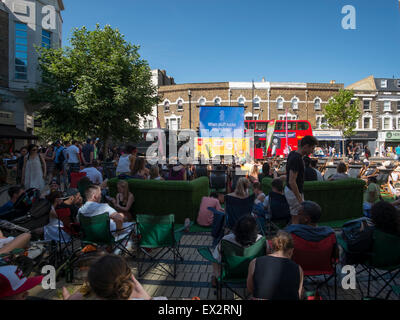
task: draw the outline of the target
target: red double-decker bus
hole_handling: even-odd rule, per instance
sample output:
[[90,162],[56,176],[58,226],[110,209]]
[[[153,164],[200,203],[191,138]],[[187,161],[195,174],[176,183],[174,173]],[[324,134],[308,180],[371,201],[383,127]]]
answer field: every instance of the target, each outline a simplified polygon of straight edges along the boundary
[[[289,152],[298,149],[300,140],[304,137],[309,135],[313,135],[311,124],[305,120],[279,120],[275,121],[275,128],[271,144],[266,154],[266,139],[268,127],[269,125],[273,125],[273,121],[259,120],[245,120],[245,131],[250,130],[254,130],[254,155],[255,159],[263,159],[266,155],[267,157],[276,156],[285,156],[285,151],[287,144]],[[288,127],[286,132],[286,122]]]

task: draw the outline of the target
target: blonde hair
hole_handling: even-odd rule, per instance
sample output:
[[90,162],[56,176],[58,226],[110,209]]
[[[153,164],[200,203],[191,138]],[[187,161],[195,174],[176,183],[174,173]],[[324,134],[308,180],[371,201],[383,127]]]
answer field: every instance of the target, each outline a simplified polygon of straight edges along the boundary
[[284,231],[280,230],[275,237],[271,240],[273,249],[274,252],[278,251],[287,252],[295,247],[294,246],[294,245],[292,236],[288,233]]
[[129,186],[128,182],[124,180],[120,180],[117,185],[118,186],[120,186],[124,188],[124,190],[122,194],[123,196],[124,201],[128,201],[129,193]]
[[158,177],[159,175],[159,168],[156,164],[155,166],[152,166],[150,170],[150,179],[154,179]]
[[248,195],[247,190],[249,188],[250,184],[249,180],[246,178],[243,177],[238,180],[235,190],[235,194],[240,197],[245,197]]

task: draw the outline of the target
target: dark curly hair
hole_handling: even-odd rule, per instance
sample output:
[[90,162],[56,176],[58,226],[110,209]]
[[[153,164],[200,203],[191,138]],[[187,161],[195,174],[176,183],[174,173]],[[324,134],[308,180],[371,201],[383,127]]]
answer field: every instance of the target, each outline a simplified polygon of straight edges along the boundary
[[257,239],[258,232],[257,229],[257,224],[255,219],[251,215],[248,215],[241,217],[237,222],[233,229],[233,232],[235,236],[236,241],[241,245],[245,247],[252,245]]
[[130,298],[134,288],[134,283],[132,279],[132,272],[124,258],[114,255],[107,255],[102,257],[92,264],[88,273],[88,278],[89,284],[94,293],[100,298],[111,300],[126,300]]
[[393,205],[389,203],[384,201],[380,201],[372,206],[371,211],[371,217],[377,229],[381,230],[383,232],[394,235],[400,236],[400,213]]

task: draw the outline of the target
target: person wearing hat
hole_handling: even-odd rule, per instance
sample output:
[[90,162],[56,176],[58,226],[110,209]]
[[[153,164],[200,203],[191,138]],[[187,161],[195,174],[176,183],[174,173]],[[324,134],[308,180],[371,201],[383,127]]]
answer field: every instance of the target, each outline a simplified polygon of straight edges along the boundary
[[26,300],[29,294],[29,290],[33,289],[33,288],[42,283],[43,276],[38,276],[27,278],[23,273],[17,266],[10,265],[0,267],[0,300]]
[[79,190],[75,189],[69,189],[66,194],[65,198],[63,198],[63,202],[58,205],[56,209],[63,209],[67,208],[70,209],[72,221],[76,221],[76,217],[78,213],[79,209],[82,205],[83,204],[83,200]]

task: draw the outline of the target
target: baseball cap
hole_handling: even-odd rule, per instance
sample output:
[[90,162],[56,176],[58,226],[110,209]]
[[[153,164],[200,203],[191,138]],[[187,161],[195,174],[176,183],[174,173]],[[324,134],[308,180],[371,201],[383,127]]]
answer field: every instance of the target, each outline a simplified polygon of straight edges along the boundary
[[8,265],[10,266],[4,266],[0,267],[0,299],[13,296],[29,290],[40,284],[43,280],[43,276],[39,276],[28,278],[24,276],[22,271],[16,266]]

